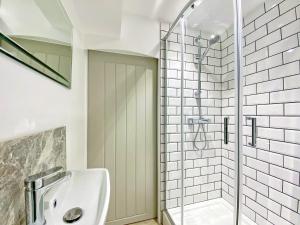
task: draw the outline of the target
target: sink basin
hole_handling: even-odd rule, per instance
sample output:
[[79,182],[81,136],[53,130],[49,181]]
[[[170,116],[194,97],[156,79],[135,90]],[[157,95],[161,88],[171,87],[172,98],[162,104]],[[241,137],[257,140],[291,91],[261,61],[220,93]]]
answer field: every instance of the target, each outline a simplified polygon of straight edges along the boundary
[[[110,193],[110,187],[109,174],[107,169],[86,169],[88,170],[76,171],[71,171],[72,175],[68,180],[56,186],[46,193],[44,198],[45,208],[44,212],[47,225],[64,225],[68,224],[85,225],[104,225],[108,209]],[[82,217],[75,222],[71,223],[64,222],[63,218],[67,211],[73,208],[78,208],[82,209]]]

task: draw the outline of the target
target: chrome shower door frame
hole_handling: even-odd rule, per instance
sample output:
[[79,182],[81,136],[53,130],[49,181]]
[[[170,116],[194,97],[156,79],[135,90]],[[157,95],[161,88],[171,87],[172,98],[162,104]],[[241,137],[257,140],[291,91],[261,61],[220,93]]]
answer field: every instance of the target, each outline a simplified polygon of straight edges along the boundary
[[[242,197],[242,167],[243,163],[242,159],[243,139],[243,88],[242,61],[243,57],[242,50],[242,15],[241,0],[233,0],[234,18],[234,43],[235,71],[234,75],[235,81],[235,184],[234,191],[235,195],[234,204],[234,225],[241,225]],[[183,108],[183,103],[184,65],[184,46],[185,20],[184,20],[186,12],[192,7],[197,0],[190,0],[182,10],[173,23],[167,33],[162,40],[166,46],[165,51],[165,71],[164,78],[165,98],[166,100],[167,82],[167,63],[168,39],[176,26],[180,23],[181,33],[181,102],[180,106],[181,116],[181,131],[180,129],[181,137],[181,207],[181,225],[189,225],[184,223],[184,152],[183,141],[184,131],[183,127],[184,123]],[[165,136],[165,153],[167,149],[167,139]],[[167,111],[166,109],[164,115],[166,122]],[[168,105],[165,99],[165,108]]]
[[243,155],[242,156],[243,148],[243,86],[242,63],[243,56],[242,51],[242,27],[243,29],[242,20],[242,15],[241,0],[233,0],[234,12],[234,40],[235,74],[235,186],[234,190],[235,194],[234,217],[235,225],[241,225],[242,197],[242,183]]

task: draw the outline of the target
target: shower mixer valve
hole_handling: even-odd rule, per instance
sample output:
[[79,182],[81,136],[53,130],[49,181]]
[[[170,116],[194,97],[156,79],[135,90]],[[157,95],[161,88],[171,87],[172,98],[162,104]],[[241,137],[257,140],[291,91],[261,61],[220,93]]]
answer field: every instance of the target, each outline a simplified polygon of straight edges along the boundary
[[198,118],[188,118],[188,125],[203,124],[205,124],[209,123],[209,119],[201,117],[196,117]]

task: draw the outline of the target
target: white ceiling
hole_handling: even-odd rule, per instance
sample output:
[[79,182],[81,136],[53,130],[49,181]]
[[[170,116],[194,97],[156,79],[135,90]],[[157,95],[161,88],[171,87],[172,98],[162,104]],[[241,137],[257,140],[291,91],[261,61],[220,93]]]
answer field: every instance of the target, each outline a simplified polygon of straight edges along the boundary
[[61,0],[61,1],[67,12],[74,26],[85,35],[96,36],[104,41],[108,39],[116,39],[120,38],[122,25],[122,16],[127,15],[133,15],[158,21],[166,21],[170,22],[175,19],[180,11],[189,0],[88,0],[90,1],[82,0]]
[[[197,0],[201,4],[197,7],[196,7],[188,17],[188,25],[197,29],[211,33],[221,33],[225,31],[229,26],[233,24],[233,0]],[[189,2],[186,0],[123,0],[123,13],[133,14],[161,21],[166,22],[172,23],[176,18],[185,5]],[[249,13],[266,0],[242,0],[243,15],[247,15]]]
[[[133,15],[157,21],[167,22],[172,23],[189,0],[87,0],[61,0],[74,26],[85,35],[93,35],[94,37],[108,39],[120,39],[123,20],[124,15]],[[203,0],[200,6],[195,9],[188,18],[188,22],[191,27],[195,27],[204,31],[216,33],[221,33],[233,23],[233,9],[232,0]],[[242,0],[243,5],[244,15],[252,10],[265,0]]]
[[129,14],[137,15],[157,20],[164,22],[172,22],[187,3],[190,0],[123,0],[123,12]]
[[67,12],[75,28],[82,32],[84,34],[96,35],[100,35],[107,38],[117,39],[120,37],[122,18],[122,0],[66,0],[61,0],[61,1]]
[[72,24],[70,22],[60,3],[60,0],[51,0],[51,2],[42,0],[0,0],[0,28],[6,35],[24,37],[40,40],[44,40],[57,42],[62,43],[70,43],[71,41]]
[[[194,9],[192,13],[187,17],[188,25],[192,28],[210,33],[221,34],[229,27],[233,24],[233,0],[203,0],[198,7]],[[266,0],[242,0],[242,5],[243,15],[245,16],[265,1]]]

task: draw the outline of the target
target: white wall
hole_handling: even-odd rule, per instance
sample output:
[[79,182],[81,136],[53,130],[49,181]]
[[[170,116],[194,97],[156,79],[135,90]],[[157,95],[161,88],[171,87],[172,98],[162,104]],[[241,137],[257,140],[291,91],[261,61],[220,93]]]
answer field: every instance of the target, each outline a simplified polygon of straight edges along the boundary
[[85,35],[85,47],[89,49],[109,51],[111,52],[128,53],[158,58],[159,57],[160,43],[160,25],[158,21],[146,18],[141,16],[129,15],[123,15],[122,17],[121,34],[119,39],[111,40],[113,39],[108,40],[100,36],[92,35]]
[[10,58],[0,52],[0,141],[6,140],[25,135],[62,126],[67,126],[67,165],[68,169],[81,169],[86,167],[86,150],[87,102],[87,51],[82,49],[78,48],[80,42],[78,33],[74,32],[73,39],[74,47],[73,51],[72,84],[72,89],[68,89]]

